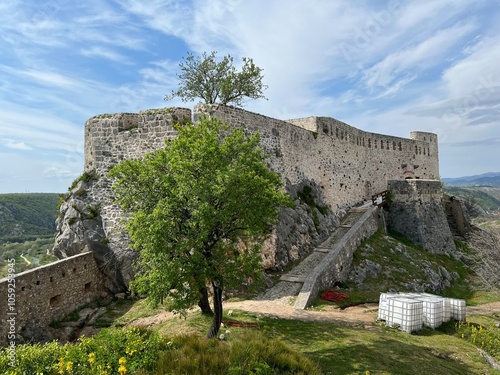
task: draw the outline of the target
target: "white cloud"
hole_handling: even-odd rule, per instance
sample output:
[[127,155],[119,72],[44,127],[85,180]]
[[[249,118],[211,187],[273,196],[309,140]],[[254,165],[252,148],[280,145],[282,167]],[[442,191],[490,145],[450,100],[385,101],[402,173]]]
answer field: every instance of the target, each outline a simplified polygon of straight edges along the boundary
[[128,58],[121,54],[114,51],[110,48],[99,47],[94,45],[93,47],[81,49],[80,52],[83,56],[90,57],[98,57],[121,63],[128,63]]
[[401,75],[405,75],[407,71],[420,72],[431,67],[442,63],[442,57],[466,35],[474,29],[473,25],[466,24],[464,25],[457,25],[447,29],[439,30],[432,36],[412,46],[398,50],[386,57],[381,61],[365,71],[364,76],[364,81],[367,86],[373,89],[379,86],[384,87],[388,87]]
[[11,139],[2,139],[1,141],[4,146],[11,149],[18,150],[22,150],[26,151],[31,150],[33,149],[24,142],[17,142]]

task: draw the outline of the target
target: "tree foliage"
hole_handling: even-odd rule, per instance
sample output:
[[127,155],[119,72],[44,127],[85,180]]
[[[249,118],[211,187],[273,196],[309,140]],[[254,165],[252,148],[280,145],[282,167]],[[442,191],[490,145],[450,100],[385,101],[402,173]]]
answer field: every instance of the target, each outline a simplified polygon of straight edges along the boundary
[[257,279],[261,273],[260,247],[255,239],[269,231],[278,214],[278,207],[291,204],[289,197],[281,191],[282,182],[279,176],[268,169],[259,142],[259,134],[245,135],[242,129],[232,129],[218,120],[203,118],[198,125],[188,125],[181,128],[177,138],[167,142],[164,149],[150,154],[140,160],[126,160],[112,169],[110,175],[115,178],[114,189],[118,201],[125,210],[131,213],[127,226],[134,247],[140,251],[139,262],[140,270],[132,284],[132,288],[139,293],[147,293],[149,299],[155,304],[163,302],[166,297],[171,297],[173,310],[181,311],[194,305],[201,297],[200,290],[208,284],[212,286],[214,297],[214,318],[208,337],[214,337],[219,329],[222,316],[222,293],[225,288],[240,287],[242,282]]
[[218,62],[216,59],[216,51],[209,54],[205,53],[201,56],[196,57],[188,53],[188,57],[183,59],[179,65],[182,72],[178,76],[180,81],[178,90],[165,97],[166,101],[178,96],[184,101],[191,101],[197,98],[201,98],[206,104],[210,104],[219,103],[224,105],[231,104],[242,106],[246,98],[255,99],[264,98],[263,91],[268,87],[262,83],[263,76],[262,69],[254,64],[253,59],[244,57],[242,60],[243,64],[239,73],[233,64],[233,59],[230,55],[224,56],[222,60]]

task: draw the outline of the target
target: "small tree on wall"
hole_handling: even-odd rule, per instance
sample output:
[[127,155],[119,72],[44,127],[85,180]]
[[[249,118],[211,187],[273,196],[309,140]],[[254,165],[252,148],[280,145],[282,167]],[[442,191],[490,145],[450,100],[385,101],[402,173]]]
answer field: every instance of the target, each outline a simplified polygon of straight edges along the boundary
[[116,180],[113,186],[118,201],[124,209],[131,214],[127,227],[134,247],[139,250],[139,272],[130,287],[140,293],[145,293],[153,304],[161,303],[168,297],[174,310],[183,311],[199,301],[205,285],[210,284],[213,290],[214,316],[207,337],[215,337],[219,330],[222,317],[222,294],[225,288],[238,287],[245,281],[258,279],[262,271],[260,249],[255,239],[269,231],[278,214],[278,207],[291,204],[289,196],[281,192],[282,183],[279,175],[269,170],[260,147],[258,134],[245,136],[242,129],[232,129],[213,118],[201,120],[199,124],[181,127],[177,138],[166,143],[166,148],[148,155],[143,160],[127,160],[112,169],[109,175]]
[[264,98],[263,91],[268,87],[262,83],[263,78],[262,69],[256,66],[251,58],[243,58],[243,64],[240,72],[238,72],[233,64],[233,59],[230,55],[224,56],[220,62],[216,60],[216,51],[209,54],[205,53],[201,56],[196,57],[188,53],[188,57],[183,59],[179,65],[182,73],[177,75],[180,81],[178,89],[165,96],[165,100],[169,100],[175,97],[179,97],[183,101],[191,101],[197,98],[201,99],[207,104],[212,104],[219,103],[224,105],[231,104],[238,106],[243,106],[245,98],[255,99]]

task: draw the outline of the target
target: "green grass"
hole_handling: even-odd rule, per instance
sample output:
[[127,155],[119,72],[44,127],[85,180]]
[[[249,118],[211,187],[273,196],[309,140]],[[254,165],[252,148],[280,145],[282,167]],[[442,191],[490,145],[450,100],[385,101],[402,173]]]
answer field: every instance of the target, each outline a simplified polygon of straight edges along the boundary
[[[225,335],[225,341],[209,340],[203,338],[212,320],[195,309],[184,318],[175,317],[150,327],[164,339],[155,338],[154,351],[161,348],[156,357],[156,371],[143,372],[134,370],[128,373],[137,375],[154,374],[292,374],[365,374],[367,370],[372,374],[470,374],[483,374],[500,375],[499,371],[492,370],[481,357],[476,344],[460,337],[461,333],[453,322],[438,330],[425,329],[416,335],[385,327],[384,323],[375,321],[367,324],[354,326],[271,318],[235,310],[228,316],[226,310],[224,320],[259,323],[257,328],[243,328],[231,326],[222,327],[220,333]],[[138,319],[158,314],[160,310],[152,310],[144,300],[119,300],[107,305],[108,312],[102,319],[114,320],[117,325],[137,323]],[[114,327],[108,335],[105,330],[99,337],[109,345],[120,345],[116,356],[112,356],[101,350],[99,342],[87,342],[86,346],[117,367],[119,359],[127,349],[135,348],[139,343],[129,334],[122,337]],[[468,317],[470,324],[479,324],[492,330],[496,323],[500,322],[500,313]],[[90,353],[71,349],[66,361],[79,359],[84,362]],[[42,355],[34,350],[24,349],[30,356],[43,358],[57,368],[58,355],[55,362],[50,362],[47,355]],[[494,300],[494,294],[481,292],[475,299],[486,301]],[[138,369],[139,365],[130,359],[128,363]]]
[[364,374],[367,370],[372,374],[468,374],[481,373],[486,369],[474,346],[463,340],[437,331],[428,330],[419,335],[410,335],[400,331],[383,327],[375,323],[368,327],[346,327],[323,323],[308,323],[280,320],[267,320],[263,321],[265,329],[275,336],[289,342],[298,349],[320,364],[325,374]]

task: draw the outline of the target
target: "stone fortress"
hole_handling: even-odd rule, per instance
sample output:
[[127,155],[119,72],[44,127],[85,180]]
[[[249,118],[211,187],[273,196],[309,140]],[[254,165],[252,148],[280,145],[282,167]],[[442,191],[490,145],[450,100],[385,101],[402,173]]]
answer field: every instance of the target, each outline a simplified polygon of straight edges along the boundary
[[[16,289],[19,301],[24,301],[24,294],[37,287],[37,308],[19,305],[19,322],[21,328],[31,321],[45,323],[86,303],[104,290],[114,293],[127,291],[127,285],[133,276],[132,263],[136,255],[131,249],[123,225],[124,214],[113,201],[112,182],[108,177],[109,169],[123,160],[137,158],[163,147],[165,141],[177,135],[176,124],[197,120],[204,116],[216,117],[236,127],[242,127],[248,132],[259,132],[263,149],[267,155],[270,168],[281,175],[286,189],[296,201],[296,207],[283,209],[275,229],[263,246],[263,266],[268,269],[281,269],[291,262],[304,258],[314,246],[328,238],[332,229],[339,226],[339,220],[349,208],[371,199],[372,195],[386,190],[390,187],[398,212],[391,220],[397,228],[431,251],[448,252],[454,249],[449,228],[442,213],[437,134],[413,131],[409,139],[366,132],[334,119],[325,117],[312,117],[283,121],[229,106],[211,105],[197,105],[193,111],[183,108],[166,108],[91,117],[85,124],[85,161],[83,177],[71,189],[61,207],[54,253],[62,260],[51,265],[20,274],[16,279],[23,289]],[[47,279],[59,278],[68,289],[68,295],[52,288],[38,288],[37,285],[47,285]],[[88,267],[78,273],[70,273],[83,253]],[[91,254],[101,273],[97,275],[87,255]],[[4,330],[6,317],[2,316],[0,335],[5,338]],[[0,283],[0,294],[6,292],[6,279]],[[69,280],[60,279],[62,274],[76,276]],[[424,234],[443,230],[438,236]],[[438,215],[430,222],[426,219],[430,215]],[[404,208],[408,208],[413,212],[410,216]],[[0,311],[6,311],[7,307],[2,305]]]

